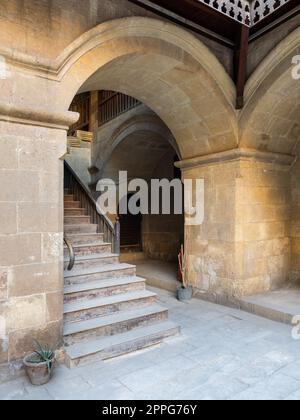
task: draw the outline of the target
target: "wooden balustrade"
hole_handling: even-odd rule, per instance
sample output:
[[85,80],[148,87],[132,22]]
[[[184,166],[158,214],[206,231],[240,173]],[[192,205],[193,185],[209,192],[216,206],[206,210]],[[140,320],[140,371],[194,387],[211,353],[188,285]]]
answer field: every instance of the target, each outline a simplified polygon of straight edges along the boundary
[[118,218],[115,224],[112,223],[107,216],[101,213],[94,198],[86,186],[81,181],[66,161],[64,163],[64,185],[70,192],[74,196],[75,200],[80,202],[80,207],[85,209],[88,216],[90,216],[92,223],[98,225],[98,233],[104,233],[104,241],[112,244],[112,252],[120,255],[120,224]]
[[140,105],[140,101],[134,98],[121,93],[110,91],[99,91],[99,114],[98,112],[99,119],[99,126],[100,126],[112,120],[117,117],[123,113],[128,111],[134,108],[139,105]]

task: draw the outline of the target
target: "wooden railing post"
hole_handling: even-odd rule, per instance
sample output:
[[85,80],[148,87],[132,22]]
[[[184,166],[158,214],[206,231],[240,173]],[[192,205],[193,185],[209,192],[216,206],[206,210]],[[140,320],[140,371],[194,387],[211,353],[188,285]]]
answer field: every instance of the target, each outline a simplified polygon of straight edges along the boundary
[[114,228],[114,248],[113,252],[118,255],[120,255],[120,244],[121,246],[120,239],[120,222],[118,217],[117,217]]

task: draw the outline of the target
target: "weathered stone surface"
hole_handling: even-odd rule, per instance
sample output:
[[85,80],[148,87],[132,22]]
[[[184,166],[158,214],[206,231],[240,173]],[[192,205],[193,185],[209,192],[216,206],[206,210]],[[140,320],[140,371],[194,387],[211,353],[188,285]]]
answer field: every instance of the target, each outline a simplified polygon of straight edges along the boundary
[[17,207],[15,203],[0,203],[0,213],[1,215],[5,215],[5,217],[2,216],[0,219],[0,232],[3,234],[13,234],[17,233]]
[[43,262],[59,262],[63,261],[63,234],[61,233],[46,233],[42,235],[42,258]]
[[61,289],[63,284],[63,268],[62,263],[43,263],[41,264],[35,264],[16,266],[9,269],[8,281],[9,287],[9,297],[17,297],[28,296],[42,293],[53,292]]
[[11,361],[19,359],[23,357],[34,350],[35,346],[34,340],[38,341],[45,346],[47,346],[56,349],[60,348],[62,341],[62,322],[52,322],[54,323],[45,324],[39,328],[28,328],[23,330],[15,331],[9,334],[9,360]]
[[46,295],[47,315],[46,313],[47,318],[47,322],[50,322],[59,321],[62,319],[63,309],[63,301],[62,290],[59,291],[54,293],[47,293]]
[[41,262],[41,234],[29,234],[25,233],[27,234],[22,234],[6,236],[0,236],[0,266],[9,266]]
[[0,168],[3,169],[17,169],[18,165],[18,152],[17,143],[11,138],[7,138],[7,137],[3,135],[0,139]]
[[0,301],[5,300],[7,299],[8,295],[8,271],[3,269],[0,269]]
[[8,337],[5,337],[1,336],[0,339],[0,364],[5,363],[7,363],[8,359],[8,352],[9,342]]
[[22,329],[39,327],[44,325],[46,320],[46,312],[45,295],[34,295],[34,296],[18,298],[10,299],[5,308],[7,329],[8,332],[22,330]]
[[39,185],[38,172],[30,171],[32,172],[27,171],[13,170],[4,170],[0,169],[0,182],[1,186],[0,195],[0,202],[16,202],[21,201],[34,202],[38,201],[39,195]]
[[44,203],[32,205],[32,203],[21,203],[18,207],[18,226],[19,232],[61,232],[63,229],[63,221],[62,211],[61,207],[52,204]]

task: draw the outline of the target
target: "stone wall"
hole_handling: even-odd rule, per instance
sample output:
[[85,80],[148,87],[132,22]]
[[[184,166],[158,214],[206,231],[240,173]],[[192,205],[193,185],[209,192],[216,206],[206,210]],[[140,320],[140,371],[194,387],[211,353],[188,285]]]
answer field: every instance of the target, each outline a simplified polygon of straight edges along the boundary
[[[266,291],[280,287],[288,282],[290,258],[289,219],[290,193],[290,166],[285,164],[271,163],[272,155],[263,163],[259,154],[254,153],[257,159],[250,159],[242,156],[233,158],[227,164],[223,154],[219,154],[214,163],[207,164],[198,162],[198,167],[184,169],[184,177],[194,179],[205,179],[205,216],[203,225],[196,227],[186,227],[189,246],[189,273],[190,279],[194,286],[202,292],[210,294],[240,297]],[[181,163],[182,168],[189,165],[187,161]]]
[[240,169],[238,162],[231,162],[226,164],[222,163],[218,163],[198,166],[191,168],[184,169],[183,174],[184,179],[203,179],[205,192],[204,201],[204,221],[202,225],[198,226],[190,226],[186,227],[186,235],[188,259],[188,280],[194,287],[203,292],[211,294],[215,293],[220,294],[225,293],[229,294],[234,286],[235,274],[235,219],[236,197],[236,179],[238,178]]
[[0,129],[0,243],[0,314],[5,320],[5,332],[0,337],[0,363],[7,363],[20,358],[33,349],[33,339],[37,339],[46,344],[57,348],[61,345],[62,335],[63,273],[62,261],[63,227],[63,163],[61,159],[66,150],[66,133],[59,130],[0,122]]
[[257,67],[262,61],[262,59],[268,55],[283,40],[296,29],[300,26],[300,15],[298,14],[284,24],[277,27],[263,36],[256,39],[251,42],[249,46],[248,69],[248,77],[254,72]]
[[237,180],[236,227],[236,256],[238,267],[237,274],[240,279],[239,288],[241,294],[253,294],[278,288],[288,283],[288,278],[290,259],[289,219],[290,193],[290,167],[266,162],[241,162],[240,176]]
[[[291,178],[291,222],[290,226],[291,248],[291,264],[290,281],[295,284],[300,285],[300,182],[299,184],[300,176],[300,162],[298,158],[292,169]],[[298,157],[300,153],[300,147],[298,144],[297,151]]]
[[[139,16],[150,17],[165,20],[158,15],[153,13],[125,0],[48,0],[42,2],[38,0],[10,0],[1,5],[0,16],[1,25],[0,38],[0,44],[18,51],[22,54],[36,56],[45,61],[53,60],[72,42],[82,34],[99,24],[113,19],[126,17]],[[299,16],[297,16],[284,25],[284,30],[281,26],[254,41],[250,44],[248,74],[250,75],[262,60],[283,39],[293,30],[299,26]],[[199,34],[194,35],[211,49],[231,76],[233,72],[232,63],[233,54],[232,50],[217,43]],[[55,43],[50,41],[55,37]]]
[[177,257],[179,253],[181,244],[183,243],[183,226],[184,224],[183,217],[176,215],[148,215],[143,217],[143,252],[151,259],[173,262],[178,261]]
[[[118,184],[118,171],[127,171],[128,179],[139,178],[148,181],[150,189],[150,179],[174,179],[174,159],[176,155],[176,141],[164,123],[148,108],[144,104],[140,106],[123,114],[99,128],[96,141],[93,146],[93,158],[94,166],[98,166],[99,172],[94,178],[94,182],[99,179],[112,179]],[[167,261],[176,261],[183,238],[183,216],[171,214],[167,215],[149,215],[142,216],[142,249],[147,257]],[[149,206],[151,206],[151,200],[149,196]]]
[[[149,258],[173,262],[177,262],[181,244],[184,244],[184,216],[174,214],[174,210],[171,205],[171,214],[167,215],[163,214],[157,215],[145,215],[143,218],[143,236],[143,250]],[[152,174],[152,179],[167,179],[172,180],[174,177],[174,150],[170,149],[168,153],[161,160],[156,162],[156,167]]]
[[[125,0],[47,0],[43,1],[37,0],[11,0],[2,2],[0,10],[0,44],[9,53],[10,49],[17,51],[23,55],[31,55],[38,58],[42,62],[48,62],[55,59],[65,48],[81,35],[95,26],[113,19],[136,16],[150,17],[163,20],[160,16]],[[228,73],[232,73],[232,51],[205,37],[195,34],[198,38],[214,51],[216,55],[226,68]],[[55,42],[51,41],[55,38]]]

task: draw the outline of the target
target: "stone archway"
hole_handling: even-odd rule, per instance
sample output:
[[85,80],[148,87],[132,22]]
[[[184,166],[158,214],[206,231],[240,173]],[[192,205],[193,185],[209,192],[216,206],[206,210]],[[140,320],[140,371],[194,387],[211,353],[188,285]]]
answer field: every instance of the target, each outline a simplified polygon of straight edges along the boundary
[[237,147],[237,132],[234,105],[234,85],[224,69],[212,53],[197,39],[192,35],[174,25],[146,18],[128,18],[102,24],[76,42],[77,51],[64,62],[58,75],[59,82],[55,100],[57,108],[65,112],[78,90],[93,90],[93,87],[118,91],[134,97],[144,103],[161,118],[174,135],[183,158],[187,158],[231,149]]
[[299,115],[300,113],[300,85],[298,81],[293,79],[292,74],[293,65],[292,62],[293,57],[300,54],[300,30],[298,28],[279,44],[277,48],[264,60],[248,81],[246,88],[246,105],[243,111],[239,122],[240,128],[240,143],[241,147],[249,148],[277,153],[294,155],[295,147],[299,139],[300,133]]
[[[63,157],[66,152],[66,130],[78,116],[67,111],[72,99],[81,87],[100,80],[103,84],[103,88],[117,90],[136,97],[153,109],[169,128],[177,142],[181,156],[185,159],[236,148],[238,144],[236,119],[234,108],[235,92],[234,85],[217,59],[196,37],[172,24],[145,18],[127,18],[102,24],[81,36],[67,48],[56,60],[45,61],[21,54],[13,54],[6,59],[7,77],[0,81],[2,96],[0,104],[0,133],[3,138],[2,149],[11,159],[10,167],[4,162],[6,188],[2,192],[2,210],[11,216],[11,223],[1,227],[1,282],[9,286],[9,293],[5,291],[4,315],[8,326],[5,348],[1,355],[1,361],[12,361],[21,357],[33,347],[31,337],[39,338],[54,346],[61,342],[63,318],[63,276],[62,269],[63,217]],[[192,271],[191,282],[202,288],[203,271],[197,261],[202,240],[207,242],[208,249],[203,259],[209,265],[209,273],[216,260],[220,271],[217,275],[221,278],[221,268],[229,278],[227,265],[228,255],[233,255],[235,245],[232,241],[226,252],[222,251],[225,239],[211,233],[218,220],[208,218],[199,241],[200,229],[191,229],[191,242],[193,246],[190,255]],[[208,179],[208,196],[212,179],[211,169],[200,175]],[[194,178],[199,177],[199,172],[190,170],[189,177]],[[217,183],[217,169],[214,175]]]
[[113,131],[112,135],[108,136],[109,138],[106,143],[105,150],[101,149],[101,152],[96,152],[97,158],[96,156],[95,164],[97,167],[101,167],[107,163],[115,149],[130,135],[138,131],[146,131],[163,138],[168,142],[180,158],[179,150],[176,142],[170,131],[158,117],[148,109],[143,106],[141,112],[134,116],[128,119]]
[[[111,130],[109,124],[98,131],[97,144],[94,145],[94,163],[99,170],[94,180],[95,185],[99,179],[113,180],[118,186],[119,176],[119,171],[126,171],[128,180],[137,179],[142,179],[147,182],[149,188],[153,179],[167,179],[171,181],[177,176],[174,162],[179,160],[174,139],[170,132],[159,118],[143,105],[135,110],[135,116],[128,119],[123,123],[117,118],[113,123],[115,130]],[[145,214],[134,217],[130,215],[120,215],[121,231],[121,242],[122,260],[132,261],[133,251],[138,252],[137,258],[145,260],[149,259],[172,263],[176,265],[180,247],[183,242],[183,215],[175,215],[172,205],[169,214]],[[174,284],[176,289],[177,271],[174,266]],[[151,206],[151,197],[149,197],[149,209]],[[112,136],[108,135],[108,131],[112,131]]]
[[[171,24],[146,18],[128,18],[100,25],[75,44],[77,48],[69,60],[60,66],[59,79],[56,96],[56,107],[65,112],[77,92],[96,90],[112,90],[134,97],[149,107],[165,123],[176,141],[181,159],[187,159],[229,151],[238,147],[238,135],[236,113],[234,109],[235,91],[233,83],[214,55],[193,35]],[[234,234],[230,227],[233,223],[234,211],[230,215],[230,220],[224,222],[224,229],[229,231],[223,237],[218,234],[218,226],[222,217],[221,203],[219,214],[214,210],[213,215],[209,215],[210,209],[220,205],[216,192],[220,169],[217,165],[213,169],[206,167],[199,171],[196,164],[194,169],[189,169],[185,175],[191,179],[204,178],[207,182],[207,212],[204,226],[189,227],[189,261],[191,282],[198,288],[207,290],[228,289],[225,280],[231,278],[231,267],[235,258]],[[235,169],[230,167],[228,174],[224,170],[221,189],[226,190],[234,202],[234,192],[231,187]]]

